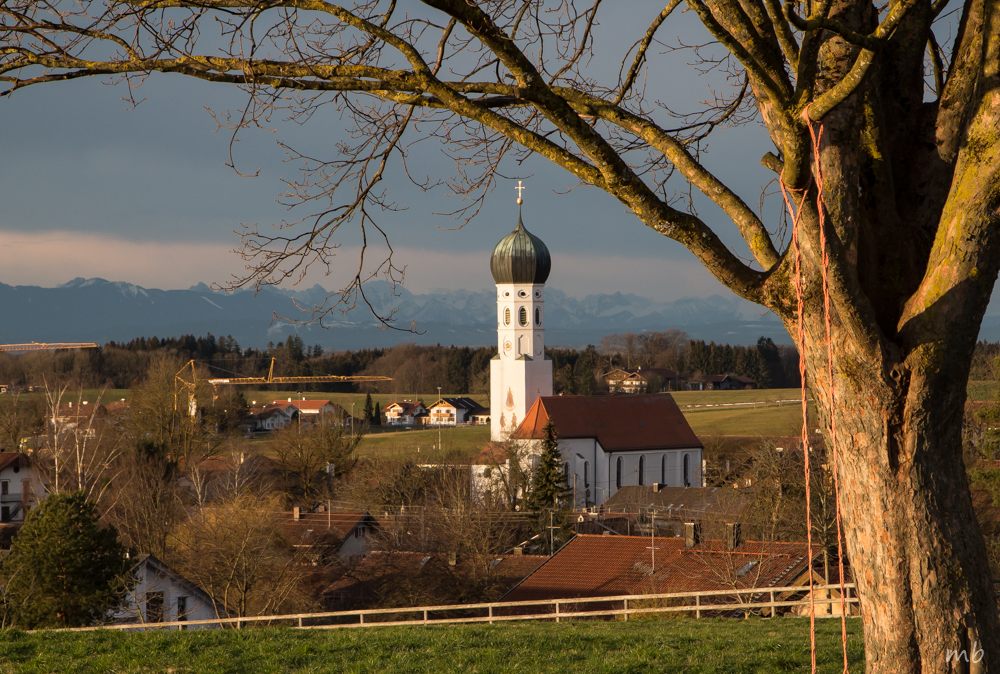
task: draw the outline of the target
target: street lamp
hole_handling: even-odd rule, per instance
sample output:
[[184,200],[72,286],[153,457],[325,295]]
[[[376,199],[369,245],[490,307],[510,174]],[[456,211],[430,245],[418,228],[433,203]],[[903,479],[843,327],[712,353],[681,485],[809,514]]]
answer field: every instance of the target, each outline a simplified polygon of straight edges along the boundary
[[355,402],[351,402],[351,423],[352,439],[353,441],[354,433],[354,410]]

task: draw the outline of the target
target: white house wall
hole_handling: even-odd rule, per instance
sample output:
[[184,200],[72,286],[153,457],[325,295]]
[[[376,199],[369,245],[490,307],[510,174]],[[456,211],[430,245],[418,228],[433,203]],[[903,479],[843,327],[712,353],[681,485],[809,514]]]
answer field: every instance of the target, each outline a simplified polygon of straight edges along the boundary
[[[683,475],[683,457],[688,456],[688,486],[702,487],[702,448],[660,450],[606,452],[594,438],[560,439],[559,446],[564,462],[569,464],[567,484],[572,498],[574,483],[576,487],[574,507],[582,508],[588,505],[601,505],[617,491],[617,462],[620,457],[622,464],[621,487],[639,484],[638,473],[640,457],[645,457],[642,485],[660,483],[672,487],[684,486]],[[585,479],[585,472],[589,481],[589,495]]]

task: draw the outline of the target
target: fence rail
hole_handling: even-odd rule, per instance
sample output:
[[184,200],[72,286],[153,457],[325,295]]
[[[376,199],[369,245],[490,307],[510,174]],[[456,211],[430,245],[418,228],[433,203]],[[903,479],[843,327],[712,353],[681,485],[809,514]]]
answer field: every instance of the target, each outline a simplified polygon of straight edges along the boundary
[[[697,592],[632,595],[530,601],[466,604],[277,615],[151,623],[138,622],[56,630],[63,631],[182,629],[200,626],[234,627],[238,629],[255,624],[273,624],[290,623],[292,627],[306,629],[330,629],[391,626],[505,622],[531,620],[560,621],[578,619],[622,616],[627,621],[631,615],[688,612],[701,619],[704,613],[774,612],[778,608],[810,607],[809,597],[802,600],[781,599],[780,594],[797,594],[809,590],[804,585]],[[817,617],[832,617],[834,608],[841,606],[841,599],[823,596],[815,599]],[[859,606],[859,598],[852,596],[855,584],[846,584],[844,603],[849,606]],[[813,592],[840,591],[840,585],[813,585]],[[607,608],[595,609],[596,604],[611,604]],[[450,613],[464,614],[450,617],[435,614]],[[829,613],[819,608],[830,606]],[[578,610],[565,611],[568,606]]]

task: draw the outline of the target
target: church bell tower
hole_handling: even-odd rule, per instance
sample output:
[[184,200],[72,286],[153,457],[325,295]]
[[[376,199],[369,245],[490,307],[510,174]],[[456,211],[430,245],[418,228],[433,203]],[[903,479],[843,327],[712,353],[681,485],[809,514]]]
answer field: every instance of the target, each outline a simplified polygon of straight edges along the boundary
[[552,267],[548,249],[540,239],[526,230],[521,218],[521,187],[519,181],[518,220],[516,228],[498,243],[491,258],[491,270],[497,288],[498,354],[491,362],[491,439],[501,442],[516,428],[538,397],[552,395],[552,363],[544,353],[544,284]]

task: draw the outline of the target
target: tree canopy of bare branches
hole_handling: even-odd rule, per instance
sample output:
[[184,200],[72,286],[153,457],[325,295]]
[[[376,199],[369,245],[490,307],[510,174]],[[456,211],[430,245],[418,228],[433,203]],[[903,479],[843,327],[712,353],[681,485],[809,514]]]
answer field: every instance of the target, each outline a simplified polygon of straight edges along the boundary
[[[83,4],[8,0],[0,6],[0,76],[5,96],[22,87],[97,75],[134,84],[156,70],[242,88],[248,104],[239,112],[216,117],[227,130],[269,124],[281,115],[301,123],[329,104],[344,112],[347,133],[333,158],[287,148],[305,174],[287,185],[286,201],[306,204],[314,215],[271,231],[246,226],[243,251],[250,271],[234,285],[277,283],[331,265],[341,226],[354,222],[366,242],[351,285],[314,310],[320,318],[344,301],[356,301],[364,281],[380,272],[395,283],[403,274],[390,257],[372,265],[367,247],[389,235],[379,225],[378,212],[400,208],[383,183],[391,161],[409,167],[415,142],[439,141],[456,166],[447,180],[410,178],[423,188],[441,187],[466,197],[457,216],[471,218],[509,164],[538,154],[619,201],[646,226],[680,243],[733,292],[776,312],[799,344],[824,429],[839,431],[832,443],[850,554],[863,602],[869,672],[945,671],[944,649],[982,644],[986,669],[1000,663],[1000,634],[984,547],[975,522],[961,459],[961,420],[971,353],[998,272],[1000,11],[996,0],[966,0],[952,12],[948,0],[816,0],[685,0],[705,30],[689,39],[694,67],[726,76],[730,85],[691,115],[657,100],[649,83],[666,80],[664,31],[682,2],[634,16],[631,36],[598,40],[601,19],[613,10],[611,3],[531,0],[429,0],[403,8],[392,0],[337,5],[318,0],[105,0]],[[709,133],[755,120],[776,148],[760,160],[777,175],[797,222],[793,242],[780,224],[770,228],[753,208],[711,171],[700,149]],[[749,259],[742,259],[693,208],[689,191],[698,190],[721,210],[743,238]],[[610,78],[599,67],[613,53],[622,65]],[[685,185],[678,194],[667,186],[673,177]]]

